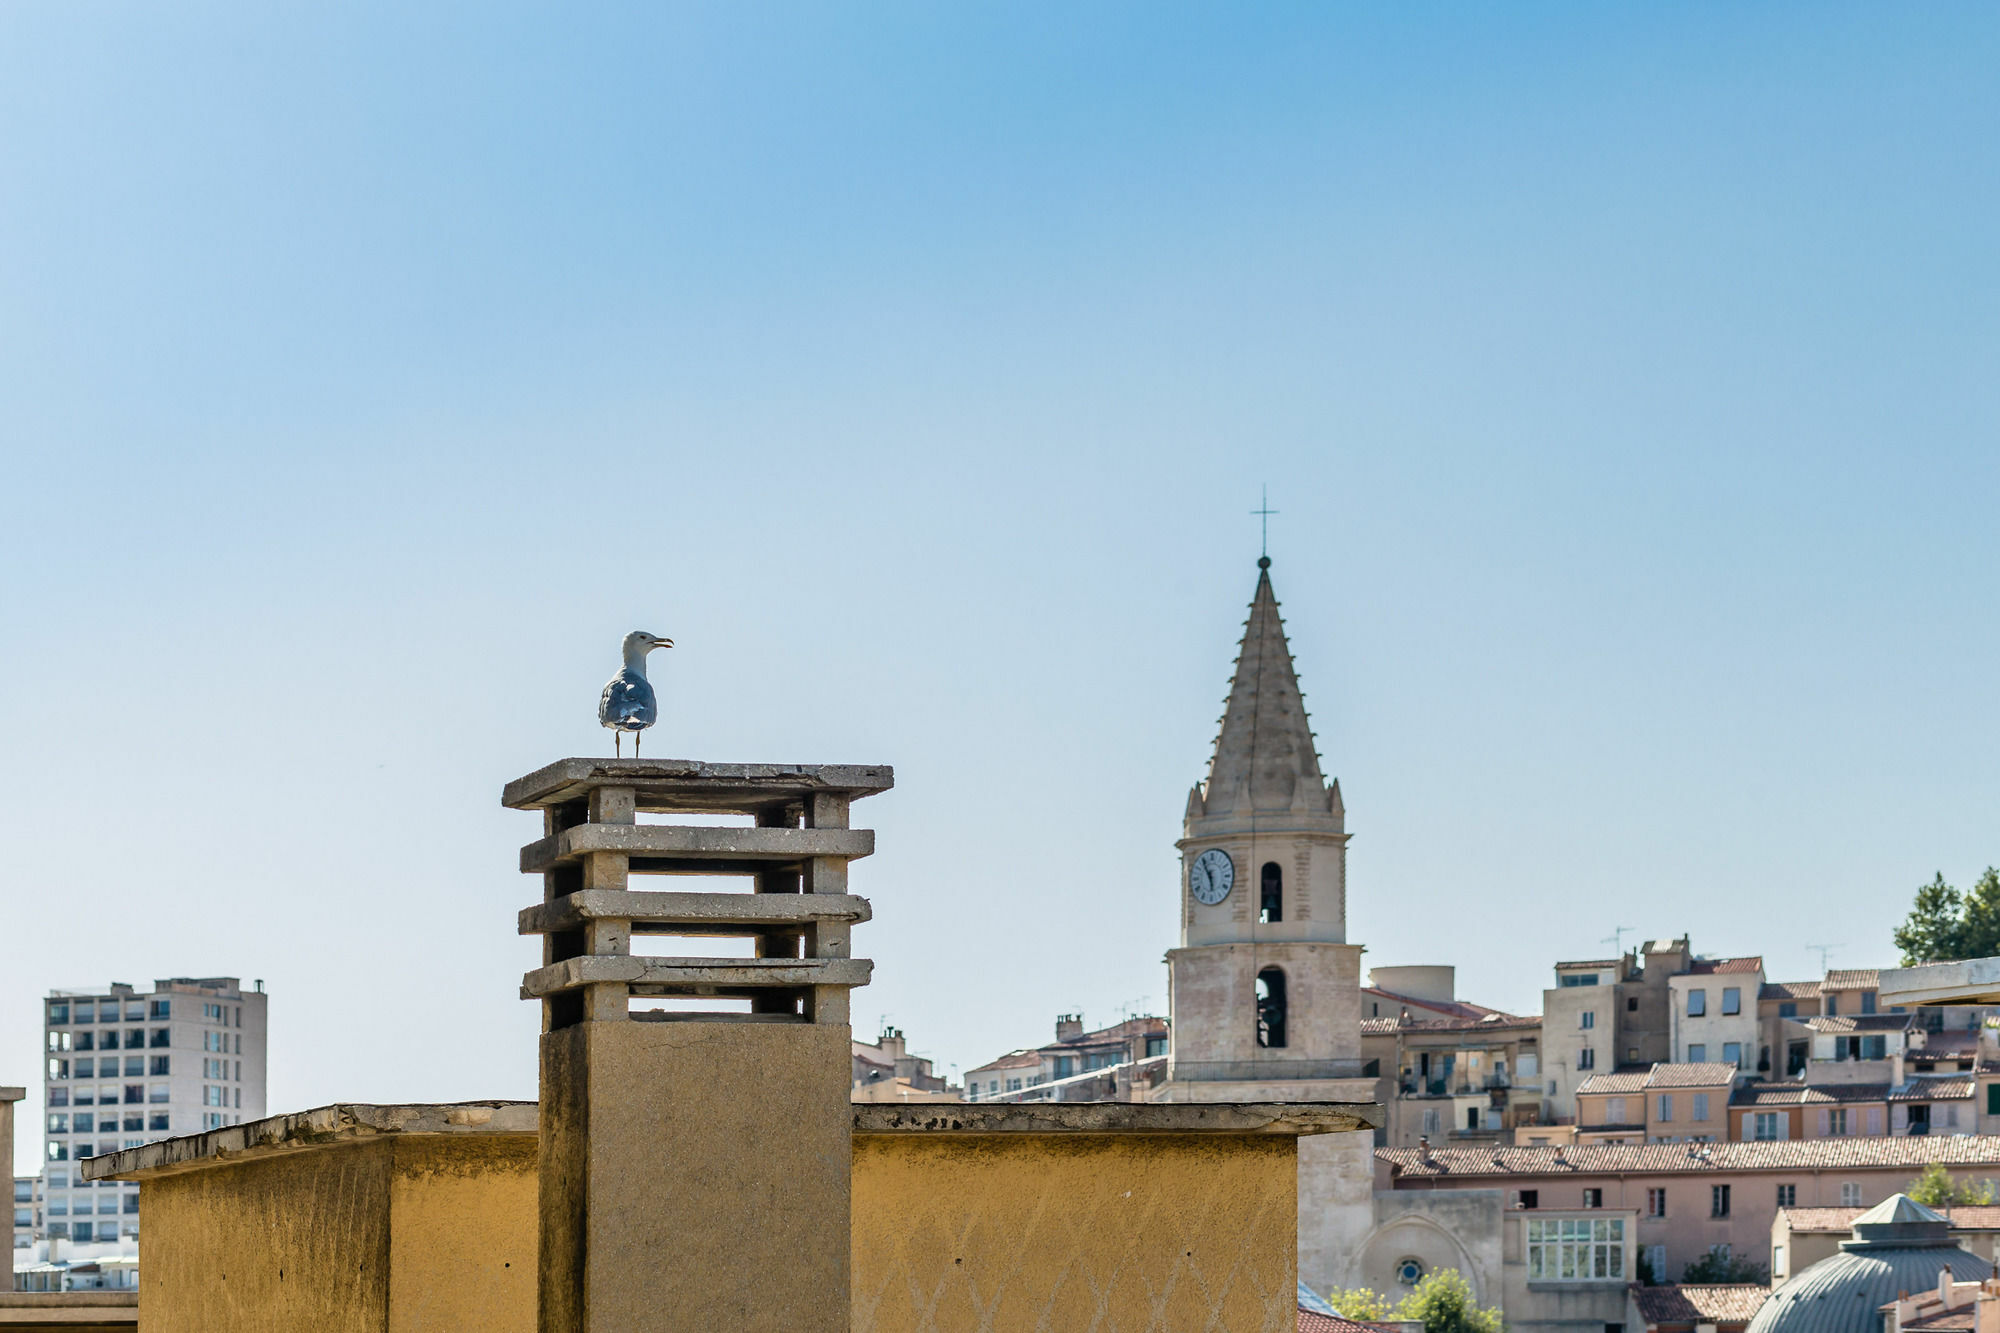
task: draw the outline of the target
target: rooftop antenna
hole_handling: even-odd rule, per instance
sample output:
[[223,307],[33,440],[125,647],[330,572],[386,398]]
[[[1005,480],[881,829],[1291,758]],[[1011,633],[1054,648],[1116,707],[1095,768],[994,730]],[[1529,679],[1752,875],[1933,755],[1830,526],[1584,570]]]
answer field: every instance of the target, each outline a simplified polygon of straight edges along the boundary
[[1817,951],[1820,955],[1820,970],[1823,977],[1826,972],[1828,960],[1830,953],[1844,946],[1839,944],[1810,944],[1803,947],[1810,951]]
[[1252,516],[1260,516],[1260,567],[1268,567],[1268,517],[1278,513],[1268,508],[1268,486],[1260,487],[1260,510],[1250,511]]
[[1623,934],[1633,932],[1636,928],[1620,926],[1615,926],[1613,937],[1606,937],[1602,942],[1614,944],[1614,951],[1619,957],[1623,957],[1622,940]]

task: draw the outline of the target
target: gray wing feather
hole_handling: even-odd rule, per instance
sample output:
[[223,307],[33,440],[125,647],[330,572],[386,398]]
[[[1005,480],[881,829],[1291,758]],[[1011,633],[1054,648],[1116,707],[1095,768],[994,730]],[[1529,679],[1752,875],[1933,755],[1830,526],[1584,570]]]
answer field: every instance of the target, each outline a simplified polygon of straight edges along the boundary
[[657,721],[657,704],[655,692],[647,681],[622,670],[605,687],[600,700],[598,715],[600,723],[607,728],[634,731],[651,727]]

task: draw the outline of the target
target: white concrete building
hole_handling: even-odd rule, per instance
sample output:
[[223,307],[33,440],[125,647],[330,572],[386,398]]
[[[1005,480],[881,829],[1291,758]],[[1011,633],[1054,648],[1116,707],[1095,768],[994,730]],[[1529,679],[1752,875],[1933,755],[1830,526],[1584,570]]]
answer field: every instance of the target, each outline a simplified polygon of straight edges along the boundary
[[267,998],[260,983],[246,993],[236,977],[160,979],[149,992],[116,982],[100,991],[51,990],[44,1003],[46,1045],[43,1174],[36,1241],[51,1261],[96,1261],[136,1253],[139,1218],[137,1185],[107,1181],[96,1185],[78,1179],[76,1165],[82,1158],[266,1117]]

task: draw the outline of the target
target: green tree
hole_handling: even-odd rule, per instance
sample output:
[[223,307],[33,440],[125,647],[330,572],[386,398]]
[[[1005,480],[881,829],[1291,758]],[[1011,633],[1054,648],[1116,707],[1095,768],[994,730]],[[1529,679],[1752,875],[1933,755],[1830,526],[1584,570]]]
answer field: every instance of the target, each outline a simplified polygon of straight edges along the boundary
[[2000,954],[2000,872],[1990,865],[1972,888],[1965,894],[1956,952],[1942,957],[1959,958],[1983,958]]
[[[1956,888],[1946,883],[1940,871],[1931,883],[1920,887],[1917,891],[1911,912],[1894,933],[1893,942],[1900,952],[1902,965],[1911,966],[1926,962],[1954,960],[1973,955],[1963,953],[1965,928],[1962,896]],[[1995,883],[1996,892],[2000,892],[2000,883]]]
[[1686,1266],[1683,1282],[1694,1284],[1767,1284],[1769,1280],[1768,1268],[1749,1257],[1728,1254],[1726,1247],[1717,1247]]
[[1987,1205],[1993,1202],[1994,1192],[1990,1182],[1976,1184],[1955,1180],[1942,1164],[1933,1162],[1915,1179],[1908,1183],[1903,1192],[1916,1202],[1935,1209],[1972,1205]]
[[1385,1321],[1393,1317],[1391,1302],[1381,1294],[1368,1288],[1336,1289],[1326,1292],[1326,1300],[1347,1319],[1361,1321]]
[[1440,1269],[1425,1275],[1399,1305],[1393,1317],[1404,1320],[1421,1320],[1426,1333],[1503,1333],[1504,1321],[1499,1308],[1480,1308],[1468,1281],[1456,1269]]

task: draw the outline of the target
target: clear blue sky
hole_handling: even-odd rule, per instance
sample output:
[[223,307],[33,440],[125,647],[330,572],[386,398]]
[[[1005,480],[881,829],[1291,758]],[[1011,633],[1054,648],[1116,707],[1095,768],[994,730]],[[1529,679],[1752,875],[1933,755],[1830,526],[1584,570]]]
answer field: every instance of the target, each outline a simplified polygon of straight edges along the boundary
[[514,994],[536,951],[511,925],[537,888],[513,864],[535,821],[497,808],[501,783],[556,756],[609,750],[591,710],[626,629],[674,635],[653,750],[718,759],[893,762],[899,788],[863,807],[881,842],[855,881],[876,902],[858,1028],[886,1013],[942,1063],[966,1065],[1047,1036],[1054,1013],[1163,1006],[1185,789],[1201,776],[1255,569],[1257,486],[1271,484],[1274,571],[1329,768],[1342,778],[1353,832],[1350,927],[1373,963],[1455,961],[1465,996],[1532,1011],[1556,957],[1600,956],[1615,925],[1766,956],[1776,973],[1882,960],[1911,889],[1937,869],[1963,884],[2000,855],[1996,674],[2000,13],[1990,6],[707,5],[527,6],[15,4],[0,14],[0,424],[5,450],[0,1082],[37,1082],[37,996],[49,987],[233,971],[272,989],[274,1104],[533,1095],[535,1013]]

